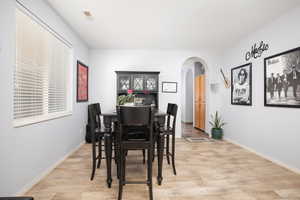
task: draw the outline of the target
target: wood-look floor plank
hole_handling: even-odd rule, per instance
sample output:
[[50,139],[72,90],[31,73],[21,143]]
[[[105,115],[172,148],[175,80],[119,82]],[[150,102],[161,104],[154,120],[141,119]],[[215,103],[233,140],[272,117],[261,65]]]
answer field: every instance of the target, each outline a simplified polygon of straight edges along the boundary
[[[183,139],[176,140],[177,153],[176,164],[178,175],[174,176],[172,171],[172,167],[164,160],[163,173],[163,182],[162,186],[158,186],[156,182],[157,170],[157,164],[155,160],[153,167],[154,199],[159,200],[242,200],[300,200],[300,175],[292,172],[258,156],[233,144],[224,141],[210,142],[189,143]],[[118,185],[116,174],[116,168],[113,162],[113,181],[112,188],[107,188],[106,183],[106,168],[104,160],[100,169],[97,169],[94,181],[90,181],[91,165],[91,144],[84,144],[80,149],[67,159],[46,177],[31,189],[26,195],[32,195],[38,200],[108,200],[117,199]],[[128,179],[136,179],[140,180],[146,177],[146,166],[142,164],[141,152],[130,152],[128,156],[127,169],[127,173]],[[124,195],[123,200],[137,200],[148,199],[148,189],[146,185],[126,185],[124,188]]]

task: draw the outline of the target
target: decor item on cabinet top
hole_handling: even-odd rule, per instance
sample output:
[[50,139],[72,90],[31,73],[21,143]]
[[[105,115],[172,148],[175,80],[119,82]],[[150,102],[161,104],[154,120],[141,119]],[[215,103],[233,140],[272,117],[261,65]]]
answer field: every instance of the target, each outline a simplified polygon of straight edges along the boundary
[[134,99],[135,95],[131,93],[127,95],[122,95],[118,96],[117,101],[117,105],[124,105],[133,106],[134,104]]

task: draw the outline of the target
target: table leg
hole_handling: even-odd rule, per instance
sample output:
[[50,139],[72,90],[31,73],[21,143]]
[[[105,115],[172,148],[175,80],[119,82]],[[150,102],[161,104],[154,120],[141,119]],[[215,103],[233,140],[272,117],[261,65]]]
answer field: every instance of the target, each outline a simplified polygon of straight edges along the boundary
[[158,139],[158,175],[157,177],[158,185],[161,185],[163,179],[162,174],[163,159],[164,147],[164,135],[161,135],[159,132]]
[[107,184],[109,188],[111,187],[112,179],[111,170],[112,154],[112,141],[111,134],[106,134],[105,137],[105,151],[106,157],[107,173]]
[[110,117],[104,117],[104,125],[106,129],[107,130],[108,130],[104,137],[105,143],[105,155],[106,159],[107,177],[107,184],[109,188],[111,188],[112,178],[111,171],[112,153],[112,125],[112,121]]

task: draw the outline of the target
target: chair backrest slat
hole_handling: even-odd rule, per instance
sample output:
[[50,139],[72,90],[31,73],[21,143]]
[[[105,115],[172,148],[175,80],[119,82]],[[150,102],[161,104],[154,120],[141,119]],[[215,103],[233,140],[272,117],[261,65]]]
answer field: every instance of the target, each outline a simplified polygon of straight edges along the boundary
[[91,140],[94,145],[96,139],[95,138],[95,129],[98,127],[96,117],[97,115],[94,108],[95,108],[94,104],[90,104],[88,107],[89,123],[91,134]]
[[[101,129],[101,110],[100,103],[93,103],[95,104],[90,104],[88,107],[88,123],[90,124],[92,120],[95,126],[95,128],[97,128]],[[91,111],[93,110],[93,112],[92,113],[89,112]],[[90,115],[91,113],[92,115]]]
[[153,117],[153,111],[151,107],[149,106],[143,106],[139,107],[133,106],[135,107],[118,106],[117,108],[118,118],[120,129],[120,137],[122,137],[127,132],[124,130],[127,130],[133,127],[138,128],[138,127],[146,129],[149,134],[149,137],[152,138]]
[[119,122],[124,126],[148,126],[151,118],[151,107],[146,106],[140,107],[130,107],[120,106],[119,109],[119,118],[120,116]]
[[171,119],[172,121],[172,126],[173,131],[175,131],[176,121],[178,107],[177,104],[168,103],[167,110],[167,127],[171,127],[170,124],[171,126]]

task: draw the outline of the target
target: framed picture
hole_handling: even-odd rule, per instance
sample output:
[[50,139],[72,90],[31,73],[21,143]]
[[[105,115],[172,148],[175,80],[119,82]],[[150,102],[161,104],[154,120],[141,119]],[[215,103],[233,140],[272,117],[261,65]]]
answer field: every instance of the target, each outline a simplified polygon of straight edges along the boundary
[[252,65],[253,64],[250,63],[234,68],[231,69],[231,104],[234,105],[242,105],[251,106],[252,104]]
[[84,102],[88,101],[88,66],[79,61],[77,61],[77,102]]
[[165,93],[177,93],[177,82],[162,82],[162,92]]
[[300,86],[299,88],[300,80],[300,47],[294,49],[275,55],[268,57],[264,59],[264,106],[289,107],[295,107],[300,108]]

